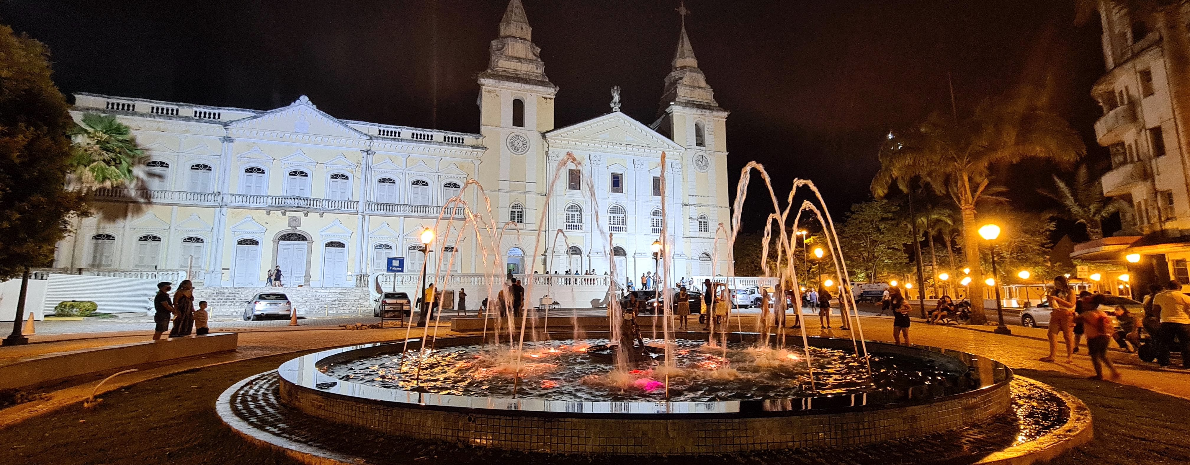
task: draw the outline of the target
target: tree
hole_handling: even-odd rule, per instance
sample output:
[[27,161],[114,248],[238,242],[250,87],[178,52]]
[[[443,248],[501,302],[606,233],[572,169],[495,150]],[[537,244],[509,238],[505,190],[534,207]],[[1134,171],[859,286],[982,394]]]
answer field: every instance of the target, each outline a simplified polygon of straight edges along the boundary
[[[1065,120],[1034,106],[1023,97],[1015,97],[982,103],[969,118],[959,120],[936,112],[923,123],[885,141],[879,155],[881,167],[871,185],[872,192],[879,198],[885,196],[893,183],[901,184],[916,178],[939,194],[949,196],[959,209],[963,226],[964,250],[969,266],[979,273],[978,245],[981,240],[977,232],[976,207],[979,201],[993,196],[997,189],[992,184],[991,168],[996,165],[1011,164],[1030,158],[1046,159],[1062,166],[1071,165],[1084,155],[1086,150],[1081,138]],[[973,312],[973,323],[982,324],[986,320],[982,312]],[[971,291],[975,295],[982,295],[982,283],[976,280]]]
[[1127,203],[1119,199],[1110,199],[1103,196],[1100,180],[1090,176],[1088,167],[1084,164],[1079,167],[1075,174],[1073,185],[1068,184],[1056,175],[1052,175],[1057,192],[1039,190],[1040,193],[1057,201],[1063,205],[1063,209],[1055,213],[1056,216],[1072,220],[1079,224],[1084,225],[1090,240],[1103,239],[1102,221],[1114,214],[1129,207]]
[[69,231],[68,216],[83,209],[83,194],[66,189],[66,176],[71,170],[71,146],[68,134],[74,126],[64,98],[52,81],[47,49],[41,43],[24,36],[17,36],[9,27],[0,25],[0,238],[0,280],[23,276],[13,334],[5,340],[5,344],[19,344],[27,341],[20,333],[29,268],[49,265],[53,261],[55,246]]
[[75,139],[73,162],[75,174],[83,186],[90,188],[120,186],[134,179],[133,167],[139,164],[146,158],[144,152],[136,142],[129,127],[119,122],[114,116],[91,113],[87,113],[82,116],[82,123],[75,125],[71,132]]
[[853,205],[839,230],[839,240],[854,281],[876,282],[882,272],[895,271],[904,271],[907,263],[904,247],[911,239],[902,225],[898,222],[895,213],[899,210],[896,205],[886,200],[876,200]]

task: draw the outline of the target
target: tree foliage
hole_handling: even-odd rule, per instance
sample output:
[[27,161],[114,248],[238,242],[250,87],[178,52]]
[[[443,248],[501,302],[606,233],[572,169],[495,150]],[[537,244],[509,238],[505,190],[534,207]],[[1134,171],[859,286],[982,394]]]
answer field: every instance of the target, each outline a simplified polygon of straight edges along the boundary
[[861,281],[874,282],[880,279],[882,273],[901,272],[907,268],[908,261],[904,246],[912,240],[904,226],[897,216],[899,209],[895,204],[886,200],[876,200],[853,205],[839,231],[839,239],[853,281]]
[[1053,175],[1056,191],[1052,192],[1040,189],[1040,193],[1057,201],[1062,204],[1063,209],[1053,213],[1056,216],[1072,220],[1079,224],[1084,225],[1090,240],[1103,239],[1102,221],[1120,211],[1128,209],[1128,204],[1120,199],[1110,199],[1103,196],[1100,178],[1091,176],[1088,168],[1085,164],[1080,166],[1076,172],[1074,181],[1069,184],[1056,175]]
[[72,163],[75,167],[75,174],[84,187],[107,187],[120,186],[134,179],[133,167],[145,160],[146,156],[135,140],[129,127],[117,121],[116,116],[87,113],[82,116],[82,122],[74,126],[71,133],[75,140]]
[[0,280],[19,276],[26,267],[47,266],[53,261],[55,244],[69,232],[68,216],[83,209],[82,194],[66,190],[66,176],[71,170],[71,146],[68,134],[74,126],[64,98],[52,81],[47,49],[40,43],[25,36],[17,36],[8,26],[0,26],[0,238]]

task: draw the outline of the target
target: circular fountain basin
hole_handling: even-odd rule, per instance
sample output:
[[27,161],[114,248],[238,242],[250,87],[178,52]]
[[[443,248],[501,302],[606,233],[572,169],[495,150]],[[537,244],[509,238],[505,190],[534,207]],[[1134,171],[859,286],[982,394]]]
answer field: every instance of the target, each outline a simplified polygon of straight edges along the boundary
[[[291,407],[324,420],[369,428],[392,435],[461,444],[531,452],[644,455],[718,454],[780,449],[858,446],[937,433],[983,422],[1009,410],[1011,370],[996,361],[961,352],[923,347],[906,347],[870,342],[866,344],[876,370],[880,360],[916,360],[947,375],[944,382],[936,376],[901,376],[895,385],[849,383],[827,391],[802,389],[766,390],[735,399],[705,398],[700,390],[688,400],[666,400],[655,392],[604,400],[567,391],[552,397],[549,391],[527,390],[513,394],[485,395],[480,391],[451,389],[449,384],[412,387],[397,380],[344,378],[328,375],[353,362],[371,363],[381,357],[400,357],[404,343],[367,344],[324,351],[289,360],[278,369],[281,401]],[[810,346],[817,350],[855,353],[851,340],[810,338]],[[479,336],[436,340],[435,347],[449,351],[485,343]],[[757,334],[733,333],[729,339],[737,344],[753,344]],[[409,349],[416,352],[421,341],[411,339]],[[434,393],[432,389],[460,394]]]

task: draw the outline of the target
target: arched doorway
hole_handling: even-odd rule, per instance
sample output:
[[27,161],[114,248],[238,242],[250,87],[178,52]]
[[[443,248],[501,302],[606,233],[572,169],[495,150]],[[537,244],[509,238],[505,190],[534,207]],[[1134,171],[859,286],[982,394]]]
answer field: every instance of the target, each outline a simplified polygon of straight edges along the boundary
[[698,269],[698,276],[712,276],[712,258],[710,254],[704,252],[699,256]]
[[519,274],[524,274],[524,253],[522,249],[514,247],[507,252],[506,269],[506,273]]
[[324,244],[323,260],[323,287],[348,287],[347,272],[347,253],[346,246],[343,242],[337,241],[331,241]]
[[235,250],[233,280],[233,285],[237,287],[246,287],[257,286],[261,283],[260,274],[260,243],[255,239],[246,238],[240,239],[236,242]]
[[618,282],[622,278],[628,275],[626,250],[619,246],[613,247],[613,258],[616,271],[615,276]]
[[582,249],[577,246],[570,246],[568,249],[568,266],[572,274],[582,274],[583,268],[584,267],[583,262]]
[[309,258],[309,244],[310,240],[305,234],[297,232],[282,233],[277,239],[276,265],[282,270],[282,281],[283,285],[295,286],[305,284]]

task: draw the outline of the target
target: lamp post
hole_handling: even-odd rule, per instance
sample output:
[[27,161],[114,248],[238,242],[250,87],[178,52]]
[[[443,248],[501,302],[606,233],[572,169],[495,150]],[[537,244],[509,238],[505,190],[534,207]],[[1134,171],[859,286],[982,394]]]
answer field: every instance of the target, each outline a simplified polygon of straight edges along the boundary
[[948,281],[950,277],[948,273],[943,272],[937,276],[938,280],[943,281],[943,287],[949,295],[950,285]]
[[978,229],[979,235],[989,242],[991,249],[991,257],[993,276],[992,281],[994,289],[994,294],[996,301],[996,306],[998,317],[998,327],[993,331],[997,334],[1003,334],[1007,335],[1011,334],[1010,329],[1005,325],[1004,321],[1002,304],[999,286],[994,284],[998,273],[994,240],[997,239],[1001,231],[1000,227],[994,224],[987,224]]
[[[1017,275],[1026,285],[1028,284],[1028,280],[1031,276],[1031,272],[1027,270],[1020,270]],[[1029,297],[1028,286],[1024,286],[1025,301],[1025,307],[1027,308],[1030,306],[1031,302]]]
[[[1126,255],[1126,263],[1127,261],[1126,268],[1128,273],[1131,274],[1132,273],[1131,268],[1132,264],[1135,264],[1140,262],[1142,258],[1140,254],[1136,253]],[[1132,292],[1132,286],[1129,286],[1129,293],[1128,297],[1135,298]]]
[[434,230],[427,228],[421,234],[420,239],[423,246],[423,267],[421,275],[421,281],[419,295],[422,299],[422,305],[419,311],[418,326],[425,326],[427,320],[426,315],[431,305],[430,299],[425,299],[426,280],[429,248],[434,239]]
[[802,240],[803,252],[803,259],[805,270],[805,278],[808,286],[809,280],[808,282],[810,272],[809,267],[809,254],[807,241],[808,235],[808,231],[804,230],[799,230],[796,234],[797,236],[801,236]]
[[655,240],[650,247],[654,261],[655,266],[654,269],[654,282],[655,298],[654,302],[655,307],[653,312],[655,316],[657,312],[657,306],[659,298],[659,294],[660,284],[658,272],[659,272],[659,260],[662,247],[660,240]]

